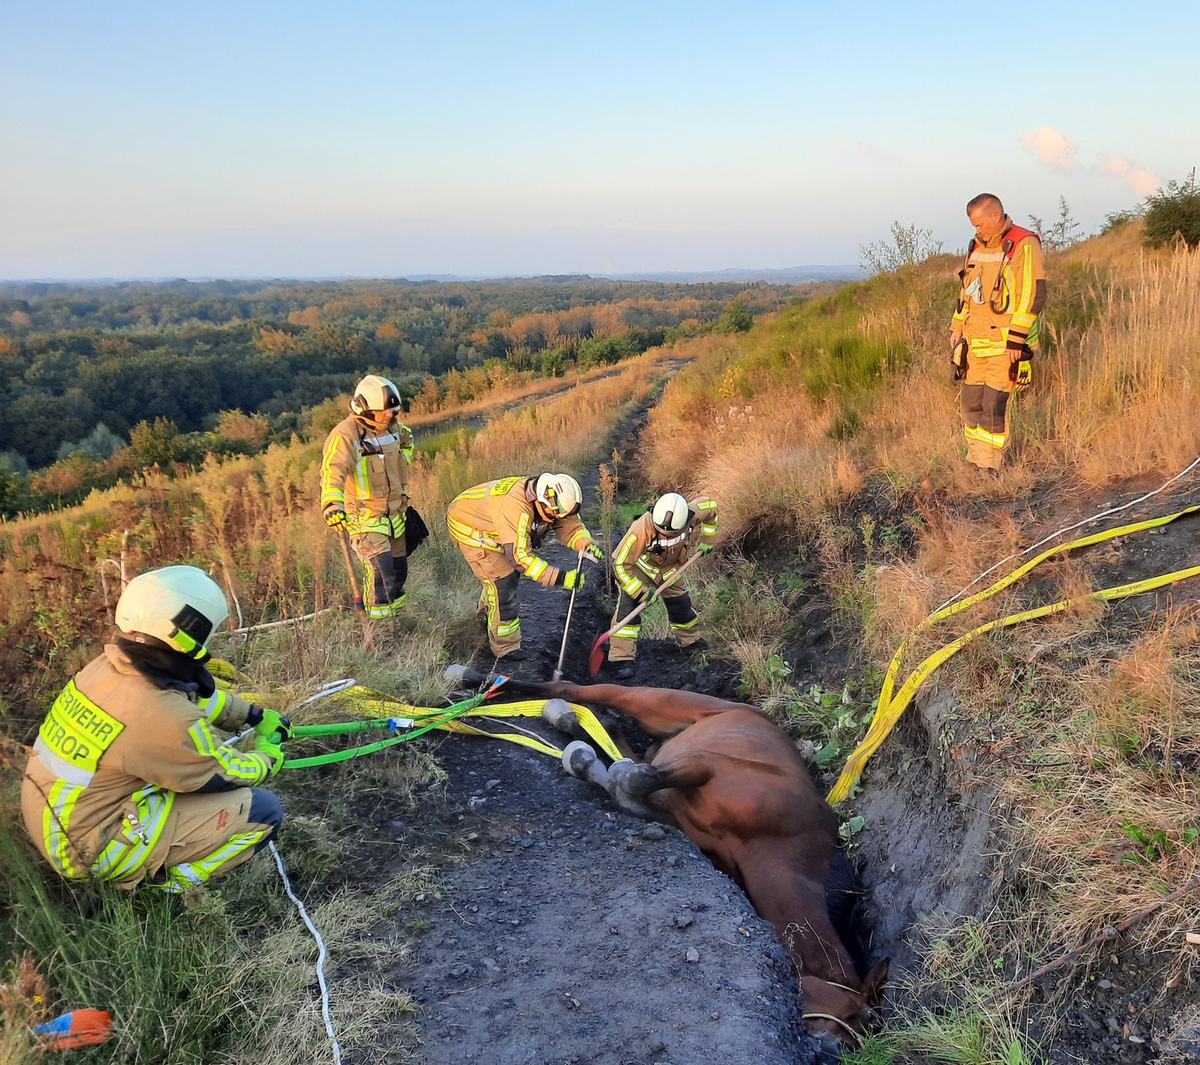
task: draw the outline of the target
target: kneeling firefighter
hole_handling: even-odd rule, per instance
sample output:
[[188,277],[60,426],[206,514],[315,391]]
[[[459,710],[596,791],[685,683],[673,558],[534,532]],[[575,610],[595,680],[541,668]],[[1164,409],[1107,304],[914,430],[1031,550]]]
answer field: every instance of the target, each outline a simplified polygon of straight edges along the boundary
[[[686,588],[670,582],[692,551],[702,554],[711,550],[715,542],[718,524],[717,504],[709,497],[697,497],[689,503],[680,493],[665,493],[645,512],[635,519],[613,553],[614,576],[621,591],[613,621],[615,626],[648,596],[657,595],[664,601],[673,635],[682,646],[696,649],[707,645],[699,630],[699,621]],[[631,679],[641,625],[640,615],[612,633],[608,658],[611,663],[624,663],[617,672],[617,680]]]
[[550,530],[570,549],[600,561],[604,554],[579,517],[583,494],[577,480],[565,473],[544,473],[537,476],[514,476],[479,484],[459,494],[449,505],[447,517],[449,532],[482,585],[481,609],[486,609],[489,643],[495,657],[516,661],[526,657],[521,648],[519,608],[519,579],[523,575],[545,586],[582,587],[585,575],[581,569],[559,569],[534,554]]
[[[25,824],[38,849],[64,878],[110,880],[129,890],[145,879],[166,891],[180,891],[238,866],[275,837],[284,815],[276,795],[256,786],[275,774],[284,762],[281,744],[291,727],[286,717],[217,688],[207,669],[207,640],[229,614],[222,590],[201,570],[188,566],[171,566],[144,573],[130,581],[116,605],[116,640],[67,684],[46,716],[30,756],[22,786],[22,807]],[[220,744],[213,730],[239,731],[246,725],[256,730],[256,750],[244,752]]]
[[358,383],[350,403],[350,415],[332,429],[324,444],[320,469],[321,505],[326,523],[336,531],[348,531],[354,550],[367,568],[367,614],[376,619],[398,615],[404,604],[408,568],[406,524],[409,505],[408,484],[414,445],[412,431],[397,419],[402,407],[399,392],[391,380],[370,374]]

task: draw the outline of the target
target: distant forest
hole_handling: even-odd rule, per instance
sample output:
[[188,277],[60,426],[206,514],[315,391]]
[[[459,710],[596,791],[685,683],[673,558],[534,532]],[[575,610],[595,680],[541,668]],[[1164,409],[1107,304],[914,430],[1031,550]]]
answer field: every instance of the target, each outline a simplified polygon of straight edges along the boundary
[[756,315],[774,310],[806,290],[793,286],[738,282],[689,284],[611,281],[572,276],[482,282],[390,281],[229,281],[89,284],[0,282],[0,517],[69,503],[148,466],[195,466],[209,453],[250,453],[306,430],[306,412],[350,390],[362,374],[375,371],[393,378],[412,410],[430,411],[466,402],[501,378],[552,376],[619,360],[684,336],[745,330]]

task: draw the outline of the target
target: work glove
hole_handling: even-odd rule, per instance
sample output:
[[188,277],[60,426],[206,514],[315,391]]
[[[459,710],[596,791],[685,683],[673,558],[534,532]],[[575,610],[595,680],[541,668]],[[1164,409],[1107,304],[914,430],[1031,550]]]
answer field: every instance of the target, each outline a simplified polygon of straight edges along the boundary
[[1032,362],[1028,355],[1023,355],[1017,362],[1010,364],[1010,378],[1013,382],[1015,391],[1022,391],[1032,383]]
[[559,582],[560,586],[572,591],[577,588],[582,589],[585,583],[586,574],[580,569],[575,570],[566,570],[560,572]]
[[340,509],[331,509],[325,513],[325,519],[326,523],[330,528],[339,529],[345,526],[347,521],[347,516],[345,511]]
[[281,744],[277,742],[273,742],[271,738],[259,735],[256,740],[255,745],[256,751],[266,756],[269,765],[267,777],[274,777],[280,770],[284,762],[284,754]]
[[953,381],[961,381],[966,377],[968,365],[967,354],[969,345],[966,339],[960,337],[957,342],[953,344],[951,357],[953,376]]
[[605,556],[602,548],[596,542],[591,542],[582,550],[594,560],[598,562],[602,562]]
[[714,544],[710,542],[700,542],[697,546],[696,550],[698,555],[704,555],[710,552],[713,548]]
[[247,715],[246,723],[254,728],[259,735],[269,740],[278,734],[278,742],[289,740],[291,733],[291,723],[289,717],[269,708],[263,708],[253,704],[250,711]]

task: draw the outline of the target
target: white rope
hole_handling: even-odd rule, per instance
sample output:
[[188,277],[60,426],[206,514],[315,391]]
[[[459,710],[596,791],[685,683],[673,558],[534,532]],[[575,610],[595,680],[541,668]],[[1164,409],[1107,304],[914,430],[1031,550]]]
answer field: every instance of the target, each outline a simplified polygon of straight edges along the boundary
[[268,845],[275,859],[286,893],[296,906],[304,922],[318,945],[318,956],[316,964],[316,973],[322,1000],[322,1015],[327,1033],[332,1045],[334,1064],[341,1065],[341,1049],[331,1020],[329,995],[324,969],[327,953],[325,942],[309,915],[303,903],[293,891],[276,844],[272,840]]
[[1100,519],[1119,512],[1153,497],[1163,491],[1176,481],[1185,476],[1200,463],[1200,455],[1183,470],[1167,480],[1158,488],[1126,503],[1103,511],[1049,534],[1034,544],[1020,552],[1009,555],[978,575],[974,580],[957,592],[935,609],[933,613],[940,611],[955,601],[990,574],[1006,564],[1036,550],[1057,537]]

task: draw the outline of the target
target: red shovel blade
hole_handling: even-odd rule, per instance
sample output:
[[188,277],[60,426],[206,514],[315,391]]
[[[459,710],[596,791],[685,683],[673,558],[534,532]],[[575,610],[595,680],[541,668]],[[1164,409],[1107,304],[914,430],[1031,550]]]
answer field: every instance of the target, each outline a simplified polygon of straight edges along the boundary
[[605,659],[605,644],[609,633],[601,633],[594,641],[591,652],[589,662],[589,677],[596,677]]

